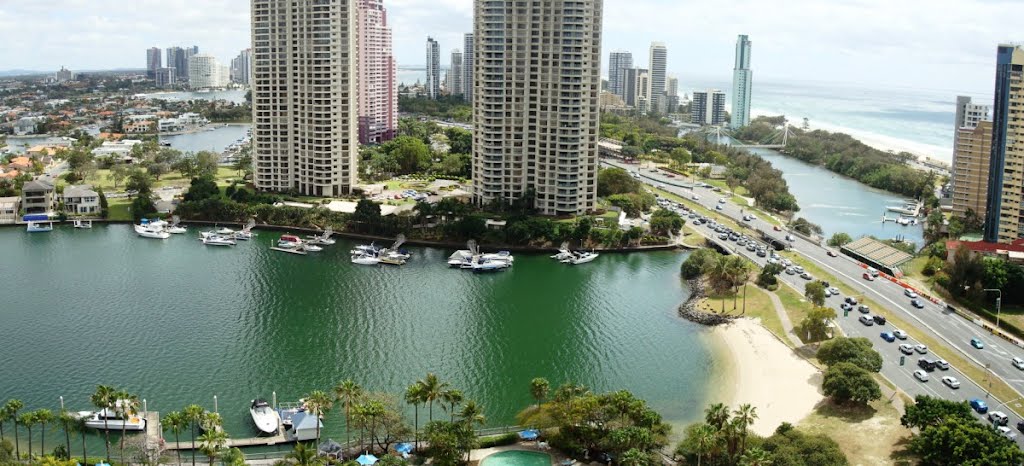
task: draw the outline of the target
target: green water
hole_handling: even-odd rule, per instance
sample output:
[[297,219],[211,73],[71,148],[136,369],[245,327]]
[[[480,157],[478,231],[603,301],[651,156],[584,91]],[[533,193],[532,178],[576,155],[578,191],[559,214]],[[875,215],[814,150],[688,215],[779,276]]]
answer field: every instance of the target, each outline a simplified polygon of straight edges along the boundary
[[[51,233],[29,234],[14,228],[0,229],[0,399],[21,398],[28,409],[57,407],[62,394],[69,409],[88,409],[88,395],[101,383],[127,389],[147,400],[149,409],[167,412],[194,402],[212,410],[215,394],[229,434],[238,438],[255,433],[247,412],[249,400],[276,392],[279,401],[293,401],[314,389],[328,390],[338,381],[350,377],[369,389],[398,393],[430,370],[484,405],[491,426],[513,424],[515,412],[531,402],[527,385],[533,377],[546,377],[555,385],[572,380],[599,390],[630,389],[671,421],[682,422],[699,417],[716,367],[699,328],[676,317],[675,309],[688,293],[677,276],[683,253],[605,254],[593,263],[575,267],[559,264],[543,255],[518,255],[512,271],[484,276],[445,267],[449,250],[410,247],[415,256],[406,267],[373,267],[350,265],[347,252],[353,243],[342,240],[317,255],[295,256],[267,249],[278,234],[262,231],[254,241],[231,248],[204,247],[192,232],[163,241],[138,238],[126,224],[84,230],[62,227]],[[344,437],[339,408],[326,420],[325,436]],[[48,448],[64,437],[47,435]],[[444,415],[435,405],[435,417]]]
[[496,453],[486,457],[482,462],[482,466],[550,466],[552,463],[551,456],[545,453],[526,451],[521,451],[514,450]]

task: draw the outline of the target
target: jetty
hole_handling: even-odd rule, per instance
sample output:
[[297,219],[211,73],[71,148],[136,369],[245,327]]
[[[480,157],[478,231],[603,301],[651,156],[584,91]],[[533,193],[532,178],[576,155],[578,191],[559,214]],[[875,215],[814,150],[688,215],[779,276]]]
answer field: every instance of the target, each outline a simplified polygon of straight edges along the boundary
[[902,207],[894,206],[888,206],[886,207],[888,211],[894,212],[908,216],[913,217],[918,217],[920,214],[922,206],[922,203],[918,202],[914,200],[907,200]]
[[[169,450],[189,450],[194,449],[191,441],[174,442],[165,440],[163,436],[159,413],[154,411],[144,413],[146,421],[146,444],[152,447],[162,445],[162,449]],[[294,442],[295,440],[287,435],[283,426],[279,426],[276,434],[272,436],[262,436],[243,438],[228,438],[225,447],[230,448],[235,448],[259,446],[270,446]],[[194,445],[197,450],[200,446],[200,442]]]

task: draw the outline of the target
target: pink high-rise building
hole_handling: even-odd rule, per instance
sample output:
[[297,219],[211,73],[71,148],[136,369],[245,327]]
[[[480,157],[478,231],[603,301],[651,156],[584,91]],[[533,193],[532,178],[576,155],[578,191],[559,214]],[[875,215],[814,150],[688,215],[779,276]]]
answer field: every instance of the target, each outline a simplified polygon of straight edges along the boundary
[[387,24],[387,14],[382,0],[357,0],[358,55],[359,141],[364,144],[383,142],[394,138],[397,129],[398,117],[398,94],[396,76],[396,65],[392,51],[392,38],[391,31]]

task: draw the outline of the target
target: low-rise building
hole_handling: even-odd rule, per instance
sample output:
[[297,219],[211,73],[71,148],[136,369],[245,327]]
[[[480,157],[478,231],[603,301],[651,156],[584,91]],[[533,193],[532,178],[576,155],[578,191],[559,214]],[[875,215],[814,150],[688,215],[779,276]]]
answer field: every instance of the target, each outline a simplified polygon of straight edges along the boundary
[[1024,239],[1018,239],[1008,243],[999,243],[980,241],[959,241],[951,240],[946,242],[947,257],[947,261],[951,263],[953,262],[957,250],[961,247],[966,247],[972,255],[978,255],[998,258],[1019,264],[1024,263]]
[[11,158],[7,168],[25,172],[31,170],[33,165],[31,159],[28,157],[22,156]]
[[56,210],[56,202],[55,189],[53,185],[45,181],[38,180],[35,180],[24,183],[22,190],[22,208],[26,214],[37,214],[50,213]]
[[89,214],[97,214],[101,211],[99,195],[90,185],[72,185],[65,188],[62,197],[64,205],[64,211],[70,214],[82,215]]
[[20,205],[20,197],[0,197],[0,224],[12,224],[16,222],[19,217]]
[[127,162],[131,160],[131,151],[134,146],[143,142],[141,140],[125,139],[115,141],[104,141],[101,146],[94,149],[91,153],[98,158],[115,158],[119,161]]

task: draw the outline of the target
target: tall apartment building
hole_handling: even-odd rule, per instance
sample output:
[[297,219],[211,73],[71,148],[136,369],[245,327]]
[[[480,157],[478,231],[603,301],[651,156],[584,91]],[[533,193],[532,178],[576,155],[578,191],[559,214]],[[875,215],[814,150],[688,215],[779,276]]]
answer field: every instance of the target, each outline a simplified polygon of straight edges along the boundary
[[609,53],[609,68],[608,91],[613,94],[621,97],[624,101],[627,100],[625,83],[627,71],[633,68],[632,52],[617,50]]
[[392,32],[387,20],[387,12],[382,0],[356,0],[357,4],[358,54],[358,89],[359,141],[364,144],[384,142],[394,138],[398,123],[398,108],[397,65],[392,49]]
[[183,49],[182,58],[182,66],[179,70],[179,74],[180,80],[187,81],[190,79],[191,74],[189,68],[189,63],[192,57],[199,54],[199,50],[198,46],[191,46]]
[[73,80],[74,76],[73,72],[69,70],[62,66],[60,70],[54,74],[54,80],[58,83],[64,83]]
[[535,209],[546,215],[582,214],[594,209],[596,200],[597,153],[601,60],[600,54],[602,13],[602,0],[534,0],[530,2],[506,0],[476,0],[474,4],[474,30],[476,46],[473,106],[473,191],[475,203],[486,204],[497,200],[507,202],[532,193]]
[[992,137],[984,231],[984,241],[1008,243],[1024,236],[1024,191],[1024,115],[1024,47],[1012,45],[998,45],[997,60],[992,118]]
[[666,83],[667,49],[664,43],[658,42],[653,42],[650,47],[649,54],[649,65],[650,75],[649,88],[647,93],[650,104],[648,111],[659,113],[665,113],[667,108]]
[[440,95],[440,82],[441,78],[440,65],[440,50],[438,42],[431,37],[428,37],[426,43],[426,77],[425,86],[426,94],[429,99],[437,99]]
[[168,47],[166,50],[166,68],[175,68],[176,81],[181,81],[186,79],[187,65],[184,48],[180,47]]
[[638,69],[635,78],[635,107],[641,114],[650,113],[654,98],[650,95],[651,88],[650,84],[651,78],[651,73],[645,69]]
[[722,125],[725,121],[725,92],[715,89],[709,89],[702,91],[694,91],[691,100],[691,123],[703,125]]
[[161,87],[165,87],[170,86],[176,83],[176,72],[175,68],[164,67],[157,70],[155,77],[155,82],[156,86]]
[[190,57],[188,66],[189,70],[189,88],[196,89],[222,87],[226,85],[229,79],[227,68],[221,65],[212,55],[206,54],[200,54]]
[[747,35],[739,35],[736,46],[733,80],[732,108],[730,124],[730,128],[736,129],[748,125],[750,121],[750,113],[752,82],[752,70],[750,69],[751,49],[752,44]]
[[162,60],[161,49],[156,47],[147,48],[147,77],[151,79],[155,79],[157,70],[162,67]]
[[251,49],[245,49],[240,52],[238,56],[232,59],[230,67],[230,81],[233,83],[246,85],[250,83],[252,70],[251,66],[252,60],[252,53]]
[[469,102],[472,102],[474,92],[473,83],[474,49],[475,51],[474,37],[474,33],[466,33],[464,36],[463,57],[462,72],[463,73],[462,84],[464,91],[464,99]]
[[956,103],[953,152],[950,187],[951,195],[951,208],[956,216],[964,217],[968,209],[980,216],[984,217],[987,192],[989,159],[991,154],[991,137],[992,131],[991,122],[987,122],[990,106],[972,103],[971,98],[966,96],[958,96]]
[[311,196],[339,196],[350,192],[356,183],[358,152],[356,17],[354,0],[251,0],[253,67],[252,87],[254,184],[261,190],[283,192],[292,191]]
[[667,113],[673,113],[677,112],[680,104],[680,99],[678,93],[678,78],[670,74],[667,80],[667,88],[666,92],[667,100]]
[[646,84],[649,78],[648,70],[640,68],[631,68],[626,70],[623,85],[623,100],[627,106],[634,107],[638,107],[638,100],[642,100],[646,106],[648,88]]
[[464,96],[466,91],[463,85],[463,74],[462,65],[464,58],[462,53],[458,48],[451,51],[450,62],[450,67],[448,73],[448,89],[450,94],[458,96]]

